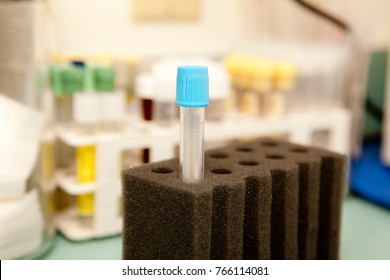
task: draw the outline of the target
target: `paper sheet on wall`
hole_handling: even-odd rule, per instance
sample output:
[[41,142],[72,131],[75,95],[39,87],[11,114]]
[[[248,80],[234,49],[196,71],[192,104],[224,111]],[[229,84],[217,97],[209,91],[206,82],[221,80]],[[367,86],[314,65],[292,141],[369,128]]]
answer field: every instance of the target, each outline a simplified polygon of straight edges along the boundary
[[38,155],[39,149],[39,144],[44,122],[44,118],[42,114],[37,111],[32,109],[5,96],[0,93],[0,199],[18,196],[22,194],[25,190],[26,182],[32,171]]

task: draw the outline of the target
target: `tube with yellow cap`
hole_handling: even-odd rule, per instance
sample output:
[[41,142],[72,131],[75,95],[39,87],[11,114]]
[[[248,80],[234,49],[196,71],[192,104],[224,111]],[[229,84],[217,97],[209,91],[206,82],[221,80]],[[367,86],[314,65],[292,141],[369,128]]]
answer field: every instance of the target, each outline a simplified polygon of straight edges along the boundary
[[253,76],[252,83],[252,89],[256,92],[257,96],[258,111],[259,115],[267,115],[269,111],[270,105],[269,107],[270,101],[270,96],[272,88],[272,62],[268,60],[262,59],[258,59],[255,64],[252,75]]
[[239,112],[241,109],[241,101],[243,90],[243,88],[246,84],[246,80],[243,78],[244,74],[245,64],[247,60],[247,56],[240,54],[232,54],[234,55],[227,56],[224,62],[224,65],[228,72],[230,76],[231,82],[231,94],[228,103],[227,107],[232,109],[234,111]]
[[242,59],[239,68],[239,83],[241,91],[238,101],[241,113],[246,114],[244,115],[254,116],[258,115],[259,110],[258,103],[258,96],[252,85],[253,81],[253,74],[256,64],[255,59],[247,57]]
[[272,66],[271,62],[263,59],[257,58],[252,58],[250,61],[246,62],[246,78],[245,91],[242,98],[241,108],[243,113],[251,116],[264,115],[268,112],[268,107],[269,103],[268,100],[269,94],[271,87],[272,70]]
[[289,62],[281,62],[283,61],[275,63],[273,70],[273,76],[274,88],[270,96],[269,103],[269,115],[279,115],[283,114],[287,112],[289,108],[289,100],[293,97],[289,95],[291,95],[295,80],[296,73],[296,69],[295,65]]
[[251,114],[253,110],[252,106],[248,106],[253,96],[250,91],[251,81],[251,71],[253,64],[253,57],[245,55],[241,55],[238,59],[235,72],[236,81],[237,89],[236,101],[236,105],[239,111],[245,114]]

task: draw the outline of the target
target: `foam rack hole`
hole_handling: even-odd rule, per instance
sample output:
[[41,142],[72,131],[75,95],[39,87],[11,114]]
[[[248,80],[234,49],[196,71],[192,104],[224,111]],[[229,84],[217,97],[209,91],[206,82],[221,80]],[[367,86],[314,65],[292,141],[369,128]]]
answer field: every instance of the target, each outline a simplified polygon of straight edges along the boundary
[[243,152],[253,152],[253,149],[248,147],[239,147],[235,149],[238,151]]
[[227,169],[214,169],[210,171],[213,173],[216,174],[231,174],[231,171]]
[[224,159],[229,157],[229,155],[225,153],[214,153],[209,155],[211,156],[209,157],[219,159]]
[[279,145],[278,142],[271,140],[265,140],[261,142],[261,145],[270,147],[274,147]]
[[240,161],[239,164],[245,166],[256,166],[259,164],[255,161]]
[[158,167],[160,168],[156,168],[152,169],[152,172],[156,173],[165,174],[172,173],[173,171],[172,169],[163,167]]
[[294,147],[290,149],[291,152],[300,153],[306,153],[308,150],[304,148],[300,147]]
[[270,155],[267,155],[266,158],[271,159],[282,159],[286,158],[282,155],[274,154]]

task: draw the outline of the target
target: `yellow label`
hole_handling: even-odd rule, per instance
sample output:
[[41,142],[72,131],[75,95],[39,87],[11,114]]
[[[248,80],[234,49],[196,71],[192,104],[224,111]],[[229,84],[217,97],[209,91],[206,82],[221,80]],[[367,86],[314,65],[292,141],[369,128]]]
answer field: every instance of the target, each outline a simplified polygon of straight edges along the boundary
[[80,195],[76,198],[78,214],[81,216],[92,216],[94,213],[94,194],[90,193],[92,194],[86,194]]
[[[77,178],[79,183],[89,183],[95,181],[95,146],[86,146],[77,148]],[[80,195],[76,198],[78,213],[82,216],[92,216],[94,212],[94,194],[86,194]]]
[[79,183],[85,183],[94,182],[95,180],[95,146],[86,146],[82,147],[78,147],[76,152],[77,154],[77,178]]

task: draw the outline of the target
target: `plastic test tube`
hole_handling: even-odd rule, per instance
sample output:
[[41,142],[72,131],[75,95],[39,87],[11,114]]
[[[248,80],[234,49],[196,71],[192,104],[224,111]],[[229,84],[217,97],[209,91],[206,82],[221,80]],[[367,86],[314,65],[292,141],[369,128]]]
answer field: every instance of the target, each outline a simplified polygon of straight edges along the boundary
[[[136,77],[136,96],[140,99],[141,103],[142,111],[142,117],[145,121],[149,122],[153,120],[154,116],[153,115],[153,106],[154,108],[155,91],[154,80],[151,74],[142,73]],[[150,150],[146,148],[142,150],[142,159],[143,163],[149,163],[149,152]]]
[[[76,93],[73,100],[74,104],[73,108],[74,110],[74,114],[73,118],[79,129],[79,133],[82,135],[88,135],[95,134],[98,130],[100,116],[99,95],[95,92],[95,88],[93,80],[92,69],[87,67],[85,71],[84,92]],[[95,157],[96,149],[94,144],[77,147],[76,151],[77,173],[77,181],[81,184],[87,184],[95,181]],[[82,220],[86,222],[90,221],[94,214],[94,193],[87,193],[76,196],[76,201],[77,211]]]
[[162,126],[169,126],[173,124],[175,120],[176,116],[175,95],[175,90],[176,90],[174,77],[177,65],[174,61],[168,61],[164,62],[158,62],[153,65],[153,74],[155,86],[155,97],[154,108],[153,116],[156,123]]
[[207,67],[199,66],[183,66],[178,68],[176,94],[176,103],[180,108],[180,179],[186,183],[197,183],[203,180],[204,176],[204,122],[205,108],[209,102],[209,92],[208,71]]
[[295,65],[288,62],[280,62],[275,65],[274,70],[274,76],[275,88],[274,92],[270,95],[270,115],[281,115],[285,113],[290,110],[291,110],[290,105],[293,98],[291,95],[295,80],[296,70]]
[[205,117],[206,121],[221,121],[224,119],[227,105],[227,99],[230,93],[230,78],[228,74],[223,67],[217,64],[211,64],[209,67],[209,73],[213,78],[209,84],[209,105],[207,110],[205,113]]

